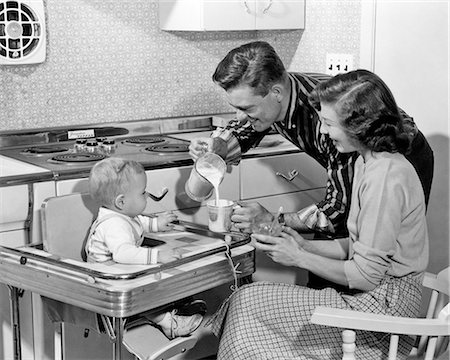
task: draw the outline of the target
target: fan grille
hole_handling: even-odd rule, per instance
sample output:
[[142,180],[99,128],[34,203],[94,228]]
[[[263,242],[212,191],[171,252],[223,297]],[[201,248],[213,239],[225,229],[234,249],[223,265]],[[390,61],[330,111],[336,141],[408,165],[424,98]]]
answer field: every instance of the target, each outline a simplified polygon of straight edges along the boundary
[[17,60],[18,59],[24,58],[33,53],[33,51],[38,45],[42,38],[42,28],[36,13],[26,4],[16,1],[0,1],[0,57]]

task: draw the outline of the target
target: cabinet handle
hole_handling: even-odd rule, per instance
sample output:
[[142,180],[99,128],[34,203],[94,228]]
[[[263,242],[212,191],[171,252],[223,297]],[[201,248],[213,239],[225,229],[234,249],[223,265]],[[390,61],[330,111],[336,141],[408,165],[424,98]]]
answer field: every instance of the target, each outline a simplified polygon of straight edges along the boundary
[[250,9],[247,3],[247,1],[243,1],[245,9],[246,12],[249,13],[250,13]]
[[147,192],[148,196],[152,198],[152,200],[156,201],[158,202],[162,200],[168,192],[169,191],[168,188],[164,187],[162,190],[161,195],[157,196],[157,195],[150,194],[152,193]]
[[268,5],[264,8],[263,13],[264,14],[266,14],[272,5],[273,4],[273,0],[269,0],[268,3]]
[[290,182],[294,180],[299,174],[299,172],[297,170],[293,169],[286,175],[280,172],[276,172],[276,176],[279,176]]

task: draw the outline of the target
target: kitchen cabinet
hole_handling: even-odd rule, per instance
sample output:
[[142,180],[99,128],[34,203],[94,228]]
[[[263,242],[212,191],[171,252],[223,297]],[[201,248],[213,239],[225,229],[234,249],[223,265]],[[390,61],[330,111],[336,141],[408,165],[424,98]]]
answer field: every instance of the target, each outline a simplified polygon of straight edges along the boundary
[[[40,229],[39,214],[40,205],[45,198],[54,195],[54,184],[50,182],[29,183],[25,180],[19,185],[8,186],[8,181],[15,181],[10,177],[21,176],[26,177],[45,172],[45,169],[0,156],[0,176],[1,180],[0,193],[0,246],[17,247],[25,245],[35,241],[40,241]],[[9,291],[6,285],[0,283],[0,359],[14,359],[14,353],[11,320],[11,314],[9,304]],[[23,359],[29,360],[34,359],[34,347],[33,334],[34,314],[32,308],[32,295],[25,291],[20,299],[20,320],[22,340],[22,351]],[[10,180],[6,181],[7,176]]]
[[264,30],[287,29],[303,29],[305,21],[305,4],[303,0],[202,0],[160,0],[159,5],[159,11],[160,27],[162,30],[183,31],[220,31],[243,30]]
[[[324,198],[327,178],[325,169],[307,154],[299,152],[299,153],[279,155],[256,158],[245,159],[240,163],[241,181],[241,200],[251,202],[256,201],[275,214],[282,205],[284,212],[295,212]],[[253,276],[253,281],[269,281],[305,285],[307,281],[307,274],[305,270],[280,265],[274,262],[264,253],[256,250],[256,270]]]

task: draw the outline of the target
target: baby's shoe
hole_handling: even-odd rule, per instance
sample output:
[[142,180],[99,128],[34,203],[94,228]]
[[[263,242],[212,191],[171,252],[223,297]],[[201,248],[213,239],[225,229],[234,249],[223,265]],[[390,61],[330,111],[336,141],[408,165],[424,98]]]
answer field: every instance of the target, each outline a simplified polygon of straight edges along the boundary
[[167,312],[162,320],[157,324],[161,329],[168,339],[173,339],[179,337],[186,336],[192,333],[199,327],[203,320],[203,316],[199,314],[194,314],[190,316],[184,316],[178,315],[176,310],[170,311],[172,312]]
[[191,299],[193,300],[188,300],[181,303],[175,305],[177,310],[177,314],[179,315],[186,316],[190,316],[195,314],[199,314],[203,316],[206,314],[207,310],[207,306],[205,301],[200,299],[195,300]]

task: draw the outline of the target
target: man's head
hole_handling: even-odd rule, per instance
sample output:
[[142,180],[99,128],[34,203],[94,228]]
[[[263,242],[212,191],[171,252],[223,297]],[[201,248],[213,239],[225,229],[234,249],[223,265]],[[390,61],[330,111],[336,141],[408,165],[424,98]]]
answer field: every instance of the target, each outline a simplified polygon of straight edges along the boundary
[[107,158],[97,163],[91,170],[89,181],[89,188],[91,195],[100,205],[127,215],[133,217],[140,214],[145,208],[147,202],[148,194],[145,189],[147,182],[145,171],[142,165],[135,161],[119,159],[120,158]]
[[252,124],[256,131],[263,131],[269,128],[273,123],[284,119],[289,100],[290,88],[288,75],[281,60],[271,45],[265,42],[258,41],[243,45],[230,51],[218,65],[213,76],[213,81],[226,91],[229,103],[237,110],[237,116],[242,119],[247,118]]

